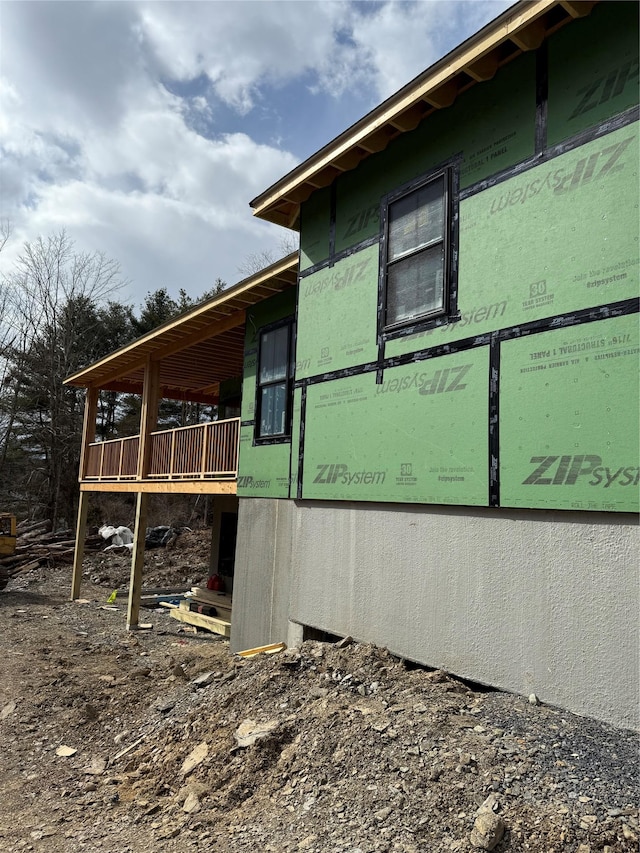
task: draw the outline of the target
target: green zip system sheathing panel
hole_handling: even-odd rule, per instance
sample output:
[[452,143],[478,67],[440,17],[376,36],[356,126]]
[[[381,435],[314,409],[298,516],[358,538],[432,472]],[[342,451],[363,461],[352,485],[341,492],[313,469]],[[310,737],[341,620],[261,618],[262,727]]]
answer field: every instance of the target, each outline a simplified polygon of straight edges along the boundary
[[299,290],[297,368],[296,375],[298,379],[366,362],[377,358],[376,335],[378,260],[379,250],[376,244],[347,257],[330,268],[326,268],[300,280]]
[[290,442],[261,445],[253,445],[254,426],[241,427],[239,469],[237,491],[238,497],[256,497],[289,498]]
[[579,309],[620,301],[638,295],[638,126],[637,122],[593,141],[461,202],[460,210],[459,304],[462,320],[413,336],[388,342],[384,354],[391,356]]
[[255,417],[256,377],[259,339],[261,328],[293,314],[295,310],[296,289],[292,288],[259,304],[247,311],[242,401],[242,425],[240,437],[239,471],[237,493],[241,496],[288,498],[290,474],[290,441],[254,445],[254,427],[252,423]]
[[488,447],[488,348],[479,349],[387,370],[382,385],[376,385],[375,374],[370,373],[308,387],[307,394],[303,491],[303,498],[487,505],[488,494],[487,469]]
[[296,294],[295,287],[290,289],[255,306],[247,311],[242,396],[242,421],[254,420],[255,412],[256,382],[256,374],[260,328],[294,314]]
[[339,252],[379,232],[379,202],[382,196],[409,181],[431,170],[455,155],[461,156],[461,188],[465,187],[520,161],[533,154],[535,119],[535,57],[529,53],[517,59],[491,81],[477,86],[459,96],[454,105],[431,115],[413,132],[404,134],[395,140],[383,151],[364,160],[360,166],[336,180],[337,202],[335,251]]
[[559,31],[549,40],[549,76],[548,143],[552,145],[578,133],[638,104],[638,83],[639,5],[634,2],[599,3],[589,16]]
[[326,188],[315,192],[306,204],[301,207],[300,250],[300,269],[302,270],[321,262],[329,257],[330,213],[330,190]]
[[292,423],[291,453],[290,466],[290,485],[289,498],[296,498],[297,494],[298,472],[298,466],[300,447],[300,430],[301,420],[302,390],[297,388],[294,392],[293,402]]
[[591,510],[638,511],[639,455],[639,406],[638,379],[639,331],[637,314],[565,329],[560,329],[506,342],[501,345],[500,387],[501,395],[500,418],[501,506]]

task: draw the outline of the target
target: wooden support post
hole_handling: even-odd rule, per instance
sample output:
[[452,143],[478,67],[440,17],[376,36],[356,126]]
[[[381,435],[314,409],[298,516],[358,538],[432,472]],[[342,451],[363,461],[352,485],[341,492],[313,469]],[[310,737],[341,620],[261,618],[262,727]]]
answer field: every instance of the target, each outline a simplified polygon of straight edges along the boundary
[[83,421],[83,429],[81,451],[81,461],[80,466],[79,479],[83,480],[86,475],[89,449],[89,444],[95,441],[97,409],[99,394],[99,389],[95,387],[88,387],[86,394]]
[[71,592],[71,600],[75,600],[79,598],[82,578],[82,566],[84,554],[84,545],[86,533],[86,527],[89,497],[89,492],[80,492],[77,521],[75,550],[74,555]]
[[149,472],[151,453],[151,434],[157,426],[158,403],[160,390],[159,385],[159,362],[153,361],[149,358],[145,369],[141,411],[139,449],[137,475],[138,480],[144,480]]
[[[89,497],[88,493],[80,492],[77,517],[74,559],[72,575],[71,600],[75,600],[80,597],[80,592],[82,576],[82,564],[83,560]],[[95,440],[97,408],[99,393],[99,389],[92,386],[87,389],[84,410],[79,479],[83,480],[86,474],[89,444]]]
[[[148,358],[145,369],[141,411],[140,434],[137,473],[137,480],[144,480],[149,470],[151,451],[151,434],[157,424],[157,416],[159,392],[159,363]],[[136,630],[139,622],[139,613],[145,546],[149,492],[137,491],[133,555],[131,565],[127,619],[127,630]],[[144,485],[139,485],[138,489],[144,489]]]
[[127,630],[134,630],[138,627],[141,589],[145,548],[145,540],[147,524],[147,515],[149,494],[144,492],[137,492],[133,553],[131,567],[127,616]]

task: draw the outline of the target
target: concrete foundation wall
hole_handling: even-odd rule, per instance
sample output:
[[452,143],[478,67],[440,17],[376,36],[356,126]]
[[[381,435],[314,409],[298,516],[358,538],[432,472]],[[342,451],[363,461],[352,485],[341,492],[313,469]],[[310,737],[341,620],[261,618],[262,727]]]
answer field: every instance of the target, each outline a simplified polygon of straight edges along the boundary
[[289,594],[292,564],[292,548],[293,536],[291,528],[293,502],[275,499],[244,499],[239,500],[238,531],[234,577],[233,611],[231,637],[231,650],[235,651],[288,640]]
[[241,500],[232,640],[234,649],[284,639],[289,620],[330,632],[380,644],[399,655],[483,683],[526,695],[534,691],[545,702],[629,728],[640,728],[638,617],[639,608],[638,527],[633,516],[375,504]]

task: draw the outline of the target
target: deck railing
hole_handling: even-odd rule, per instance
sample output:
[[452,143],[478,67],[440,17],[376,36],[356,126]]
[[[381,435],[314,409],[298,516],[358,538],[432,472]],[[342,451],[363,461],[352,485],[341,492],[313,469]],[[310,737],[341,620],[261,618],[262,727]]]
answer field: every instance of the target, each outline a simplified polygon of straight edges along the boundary
[[[165,480],[224,479],[233,480],[237,478],[240,425],[240,418],[234,418],[168,430],[157,431],[150,434],[151,445],[149,469],[141,479]],[[117,481],[136,480],[139,450],[139,435],[107,441],[91,443],[88,448],[84,480],[113,480]]]

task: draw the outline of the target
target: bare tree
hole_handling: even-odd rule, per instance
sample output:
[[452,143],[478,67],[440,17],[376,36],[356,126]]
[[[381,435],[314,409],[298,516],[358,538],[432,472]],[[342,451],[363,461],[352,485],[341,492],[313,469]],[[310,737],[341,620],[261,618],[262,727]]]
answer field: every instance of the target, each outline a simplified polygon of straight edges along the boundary
[[[3,286],[0,290],[0,471],[3,470],[7,452],[7,440],[12,428],[15,417],[15,395],[9,386],[8,379],[10,363],[9,358],[9,353],[20,348],[16,346],[19,336],[19,332],[9,321],[10,313],[9,309],[10,305],[9,290]],[[2,219],[0,223],[0,253],[4,250],[12,234],[12,223],[7,219]]]
[[56,526],[62,518],[70,524],[75,510],[76,481],[81,432],[83,396],[78,390],[61,385],[64,378],[104,354],[104,340],[95,332],[100,322],[98,306],[123,284],[118,263],[99,252],[77,252],[65,230],[56,234],[25,243],[12,271],[3,281],[10,343],[7,349],[3,404],[9,418],[0,450],[0,480],[6,479],[8,461],[11,456],[19,461],[23,494],[26,489]]
[[299,244],[299,238],[297,234],[289,233],[285,233],[281,238],[276,249],[267,249],[251,253],[245,257],[241,264],[237,268],[238,272],[244,277],[248,277],[260,271],[274,263],[280,258],[285,257],[293,252],[298,250]]

